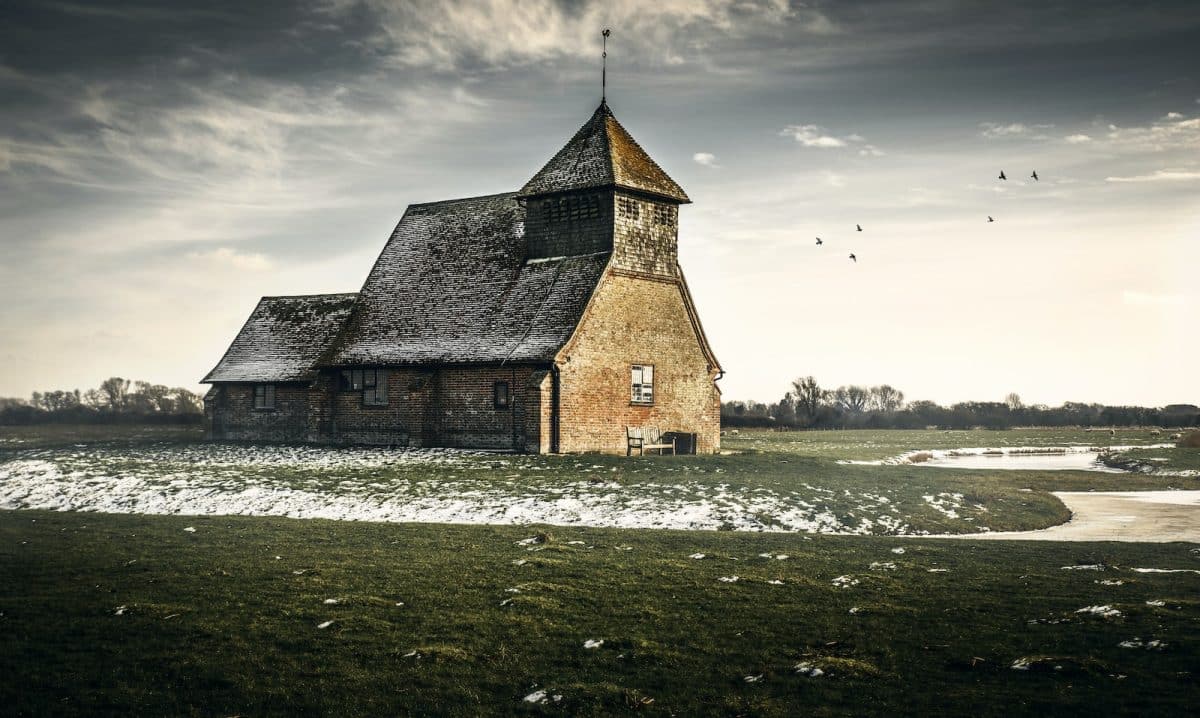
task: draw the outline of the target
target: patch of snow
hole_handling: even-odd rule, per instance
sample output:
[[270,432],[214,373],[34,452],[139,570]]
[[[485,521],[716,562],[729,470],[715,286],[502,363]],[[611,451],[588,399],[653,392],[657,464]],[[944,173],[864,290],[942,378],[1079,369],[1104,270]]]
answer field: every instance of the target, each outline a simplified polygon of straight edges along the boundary
[[804,675],[811,678],[816,678],[824,675],[824,671],[820,668],[810,662],[800,662],[794,666],[796,674]]
[[1119,647],[1126,648],[1143,648],[1147,650],[1161,650],[1167,647],[1168,644],[1157,639],[1143,642],[1140,638],[1136,637],[1131,640],[1123,641],[1118,644]]
[[942,573],[949,572],[949,569],[941,568],[929,568],[926,572],[933,573]]
[[583,644],[583,648],[588,649],[596,649],[604,645],[605,640],[601,639],[597,640],[593,639],[587,639]]
[[896,547],[891,549],[891,552],[895,554],[903,554],[907,551],[904,547]]
[[317,629],[324,629],[328,627],[334,623],[333,619],[321,623],[317,625]]
[[702,553],[694,553],[688,556],[691,559],[698,560],[706,558],[706,554]]
[[113,614],[119,616],[126,614],[127,608],[124,604],[116,608]]
[[736,574],[732,576],[723,576],[716,579],[721,582],[730,583],[738,582],[739,578]]
[[1165,601],[1161,600],[1147,600],[1144,605],[1155,607],[1161,607],[1165,606]]
[[339,599],[333,598],[328,598],[323,601],[323,604],[328,605],[335,605],[339,603]]
[[763,677],[763,674],[756,675],[746,675],[743,680],[747,683],[753,683],[761,681]]
[[197,528],[189,526],[184,528],[183,531],[191,533],[195,533]]
[[1060,570],[1089,570],[1102,571],[1106,570],[1106,566],[1102,564],[1088,564],[1086,565],[1076,565],[1062,566]]
[[1132,571],[1142,573],[1191,573],[1200,574],[1200,570],[1190,569],[1171,569],[1149,568],[1131,568]]
[[1100,585],[1113,586],[1117,586],[1124,585],[1125,581],[1118,579],[1105,579],[1093,581]]
[[766,582],[770,585],[784,585],[784,581],[776,579],[773,579]]
[[843,575],[832,579],[833,586],[839,588],[849,588],[860,584],[859,580],[847,575]]
[[873,562],[869,566],[870,570],[896,570],[896,564],[893,562]]
[[[619,483],[612,481],[493,481],[482,472],[514,464],[534,475],[548,468],[534,460],[498,459],[495,455],[451,449],[381,449],[214,444],[179,445],[162,443],[140,447],[89,446],[23,450],[14,460],[0,461],[0,508],[187,515],[261,515],[346,520],[517,525],[535,523],[623,528],[800,532],[836,534],[914,534],[890,498],[871,492],[843,492],[856,506],[852,522],[841,519],[821,500],[835,494],[825,487],[806,487],[804,492],[701,482]],[[421,467],[383,483],[379,469]]]
[[1111,618],[1120,617],[1122,614],[1120,610],[1113,608],[1109,605],[1092,605],[1076,610],[1075,614],[1085,614],[1098,616],[1104,618]]
[[942,514],[951,519],[956,519],[960,517],[957,511],[962,508],[963,497],[962,493],[942,492],[935,495],[923,495],[922,498],[930,507]]

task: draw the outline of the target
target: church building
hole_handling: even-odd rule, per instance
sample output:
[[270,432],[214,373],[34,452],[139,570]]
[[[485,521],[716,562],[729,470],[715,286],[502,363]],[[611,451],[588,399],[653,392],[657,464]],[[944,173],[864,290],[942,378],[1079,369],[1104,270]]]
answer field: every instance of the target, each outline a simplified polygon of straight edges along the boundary
[[678,449],[710,454],[719,450],[720,366],[709,346],[677,259],[678,212],[690,198],[645,152],[602,103],[568,143],[517,192],[408,206],[359,292],[346,294],[263,297],[205,382],[212,385],[204,401],[210,436],[215,439],[501,449],[537,453],[599,452],[626,453],[635,428],[655,428],[676,437]]

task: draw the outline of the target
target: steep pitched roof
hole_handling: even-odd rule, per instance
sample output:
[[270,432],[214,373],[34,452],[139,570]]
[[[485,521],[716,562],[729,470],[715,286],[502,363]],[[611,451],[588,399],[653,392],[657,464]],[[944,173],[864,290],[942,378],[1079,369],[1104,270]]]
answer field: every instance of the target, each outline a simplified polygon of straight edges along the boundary
[[348,318],[357,293],[297,296],[263,297],[216,367],[201,382],[264,382],[309,381],[315,376],[313,365]]
[[648,193],[683,203],[691,202],[682,188],[657,165],[614,117],[606,103],[602,102],[593,115],[570,140],[517,194],[521,197],[578,189],[614,186]]
[[358,365],[401,365],[549,361],[570,336],[607,263],[609,253],[525,261],[524,212],[513,193],[410,206],[396,228],[364,284],[358,303],[344,330],[320,364],[331,366]]

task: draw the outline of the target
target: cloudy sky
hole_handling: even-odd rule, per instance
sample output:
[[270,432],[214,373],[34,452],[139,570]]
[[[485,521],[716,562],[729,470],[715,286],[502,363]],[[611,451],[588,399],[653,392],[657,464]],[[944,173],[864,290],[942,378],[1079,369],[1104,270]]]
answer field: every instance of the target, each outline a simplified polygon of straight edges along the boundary
[[915,400],[997,400],[1015,390],[1029,403],[1089,401],[1151,405],[1200,401],[1200,5],[1196,3],[1021,0],[992,3],[953,0],[826,2],[680,0],[585,2],[501,0],[467,3],[354,0],[166,3],[43,1],[0,6],[0,396],[26,396],[33,390],[94,386],[114,374],[192,388],[220,356],[260,295],[356,291],[406,204],[513,190],[531,176],[589,116],[599,99],[599,29],[611,26],[608,97],[615,115],[695,200],[681,212],[680,256],[709,337],[726,370],[724,398],[776,400],[794,377],[813,373],[823,385],[891,383]]

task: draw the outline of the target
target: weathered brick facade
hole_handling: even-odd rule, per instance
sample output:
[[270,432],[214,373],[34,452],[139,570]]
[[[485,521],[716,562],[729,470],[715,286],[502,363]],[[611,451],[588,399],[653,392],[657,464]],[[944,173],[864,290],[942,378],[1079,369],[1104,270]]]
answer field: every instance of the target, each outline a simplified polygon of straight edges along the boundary
[[[706,355],[701,337],[693,323],[685,286],[674,280],[650,279],[613,270],[604,277],[572,341],[565,347],[560,372],[560,451],[626,452],[626,426],[657,426],[666,431],[697,433],[698,453],[711,453],[719,450],[720,396],[714,381],[717,370]],[[632,403],[630,388],[630,365],[654,366],[654,400],[650,405]]]
[[[677,260],[678,209],[688,196],[639,147],[603,104],[573,138],[520,192],[409,207],[359,294],[264,298],[207,381],[215,385],[205,402],[213,438],[501,449],[532,452],[625,452],[627,425],[696,435],[695,450],[707,454],[719,450],[719,366],[706,341]],[[255,385],[274,385],[274,408],[255,409]],[[345,371],[367,372],[371,383],[342,380]],[[638,397],[633,394],[633,374],[638,375]]]

